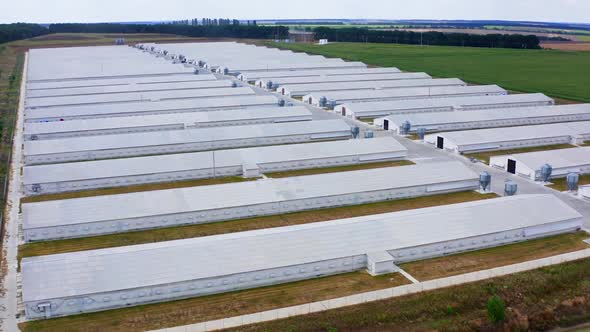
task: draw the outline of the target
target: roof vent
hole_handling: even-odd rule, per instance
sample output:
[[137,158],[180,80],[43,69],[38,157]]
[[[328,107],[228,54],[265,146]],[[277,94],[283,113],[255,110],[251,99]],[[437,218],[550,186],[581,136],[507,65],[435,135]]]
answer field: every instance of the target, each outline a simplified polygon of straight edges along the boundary
[[541,179],[544,181],[542,182],[547,182],[550,180],[552,173],[553,169],[551,165],[547,164],[546,164],[542,166],[540,171]]
[[578,173],[569,173],[566,178],[566,180],[568,188],[569,191],[572,192],[576,191],[578,187],[580,176]]
[[507,196],[513,196],[517,193],[518,187],[516,183],[512,181],[507,181],[505,184],[504,195]]

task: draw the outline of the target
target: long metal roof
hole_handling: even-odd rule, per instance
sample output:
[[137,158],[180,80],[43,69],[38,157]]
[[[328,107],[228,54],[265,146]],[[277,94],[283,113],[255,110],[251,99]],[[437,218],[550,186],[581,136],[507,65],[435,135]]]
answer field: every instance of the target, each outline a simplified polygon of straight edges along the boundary
[[354,90],[332,91],[316,91],[305,97],[312,97],[318,99],[324,96],[331,100],[341,103],[346,101],[378,99],[404,99],[421,98],[457,96],[465,95],[488,94],[507,94],[507,91],[496,85],[483,85],[481,86],[457,86],[425,87],[403,88],[394,89],[372,90]]
[[184,73],[192,73],[195,69],[186,67],[181,64],[175,64],[129,47],[121,46],[99,46],[95,47],[73,47],[63,48],[33,49],[29,51],[27,81],[42,81],[47,80],[51,81],[76,79],[105,78],[128,76],[165,75]]
[[132,116],[109,118],[88,119],[65,121],[39,122],[33,122],[25,123],[24,130],[24,135],[34,135],[58,133],[68,133],[84,131],[96,131],[114,129],[136,128],[143,127],[161,126],[181,124],[185,127],[198,126],[202,124],[230,121],[237,121],[251,119],[276,119],[280,122],[280,118],[288,118],[300,116],[304,117],[308,116],[311,121],[311,113],[305,106],[283,107],[275,107],[251,108],[204,112],[179,113],[138,116]]
[[448,109],[450,111],[476,106],[491,105],[497,105],[528,102],[545,102],[550,103],[554,100],[539,92],[534,94],[520,94],[502,95],[480,96],[445,98],[435,98],[385,101],[343,104],[348,111],[361,114],[366,112],[368,113],[381,111],[386,112],[410,112],[415,109],[438,108]]
[[[517,160],[517,161],[526,165],[533,170],[538,170],[545,164],[550,164],[554,169],[561,168],[574,167],[582,165],[590,165],[590,147],[578,147],[576,148],[562,149],[554,150],[525,153],[507,155],[511,159]],[[502,158],[502,156],[498,156],[498,158]]]
[[66,81],[42,82],[29,82],[26,87],[27,91],[59,89],[68,88],[93,87],[104,86],[121,86],[133,84],[143,84],[166,83],[182,82],[207,81],[217,80],[214,74],[202,74],[196,75],[188,73],[183,74],[175,74],[159,76],[131,77],[125,77],[106,79],[64,80]]
[[580,122],[573,122],[549,124],[511,127],[461,131],[437,133],[436,136],[441,136],[457,145],[485,144],[498,142],[526,140],[568,136],[573,137],[580,135],[590,135],[590,121],[582,121]]
[[266,124],[226,127],[204,128],[180,130],[118,134],[101,136],[79,137],[34,141],[25,141],[25,152],[26,156],[38,155],[116,149],[183,144],[194,142],[207,142],[242,139],[260,137],[299,135],[311,135],[328,132],[351,130],[350,126],[342,120],[333,120],[311,121],[273,124]]
[[564,105],[533,107],[511,108],[485,110],[425,113],[403,114],[394,114],[384,117],[396,124],[400,124],[408,120],[412,125],[427,126],[431,125],[434,126],[446,124],[467,122],[484,121],[490,121],[506,119],[533,119],[543,117],[566,116],[572,116],[590,113],[590,104],[575,104],[571,105]]
[[[106,292],[237,274],[243,272],[251,272],[366,254],[373,252],[386,251],[491,234],[567,221],[579,221],[582,216],[553,195],[521,195],[480,201],[308,224],[156,243],[36,257],[24,258],[21,263],[23,279],[23,298],[25,302],[95,294]],[[242,253],[248,259],[236,259],[236,253]]]
[[279,90],[284,90],[290,94],[307,94],[316,91],[354,90],[355,89],[390,89],[397,88],[420,87],[453,86],[465,86],[466,83],[458,79],[433,79],[430,78],[426,79],[414,79],[381,81],[359,82],[345,82],[323,83],[295,84],[282,85]]
[[159,91],[182,90],[217,88],[228,87],[232,87],[233,82],[230,80],[210,80],[206,81],[174,82],[145,84],[118,85],[114,86],[75,87],[62,88],[58,89],[38,90],[28,90],[25,97],[29,98],[54,97],[65,96],[92,95],[105,94]]
[[41,109],[29,109],[25,110],[25,121],[40,121],[81,118],[97,118],[164,113],[195,112],[221,108],[238,108],[263,105],[277,105],[278,100],[275,96],[265,95],[245,95],[241,96],[233,96],[204,98],[171,100],[150,102],[146,101],[115,104],[109,104],[69,106]]
[[385,155],[395,153],[405,152],[407,148],[404,147],[392,137],[383,137],[379,138],[299,144],[212,151],[119,159],[32,166],[24,167],[24,184],[59,182],[96,179],[183,171],[216,167],[240,166],[246,163],[260,164],[331,158],[346,156],[361,156],[381,154]]
[[445,163],[431,163],[406,166],[304,176],[276,179],[267,179],[237,183],[143,192],[31,203],[23,203],[23,229],[78,224],[152,216],[168,215],[196,211],[282,202],[317,197],[321,197],[433,184],[474,180],[478,176],[460,162],[447,162]]
[[348,75],[367,75],[380,74],[401,73],[399,69],[391,67],[387,67],[385,68],[352,68],[330,69],[300,70],[277,71],[269,72],[263,72],[259,71],[251,72],[241,72],[238,78],[245,81],[251,81],[261,79],[270,79],[290,77],[320,76],[323,75],[327,76]]
[[63,106],[91,104],[131,102],[144,101],[154,101],[178,99],[230,96],[247,95],[252,95],[256,93],[249,87],[229,87],[225,88],[213,88],[201,89],[179,90],[133,92],[89,95],[71,96],[43,97],[39,98],[30,98],[25,101],[26,108],[56,107]]
[[390,74],[376,74],[354,75],[327,75],[304,77],[287,77],[283,78],[261,79],[264,83],[271,81],[275,85],[307,84],[314,83],[345,82],[377,81],[401,80],[416,79],[428,79],[432,77],[425,73],[392,73]]

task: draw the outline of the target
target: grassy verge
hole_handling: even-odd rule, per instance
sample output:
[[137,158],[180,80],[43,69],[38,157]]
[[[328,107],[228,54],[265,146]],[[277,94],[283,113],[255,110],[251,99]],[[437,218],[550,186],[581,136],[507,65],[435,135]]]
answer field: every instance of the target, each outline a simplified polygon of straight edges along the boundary
[[[549,180],[552,184],[547,187],[549,187],[559,191],[564,191],[568,190],[566,178],[558,178],[554,179]],[[579,181],[579,185],[586,185],[590,184],[590,174],[581,174],[580,177]]]
[[335,43],[327,45],[270,43],[266,45],[332,57],[337,57],[353,61],[362,61],[369,64],[385,67],[397,67],[406,71],[423,71],[437,77],[458,77],[471,83],[482,84],[498,84],[507,89],[525,92],[541,92],[556,97],[590,103],[590,89],[586,83],[590,73],[590,53],[579,51],[500,49],[457,47],[384,44],[362,43]]
[[541,151],[557,150],[560,149],[574,148],[575,146],[568,144],[559,144],[557,145],[552,145],[531,147],[503,150],[498,150],[486,152],[463,154],[467,157],[472,157],[476,159],[480,160],[489,165],[490,157],[495,156],[522,153]]
[[265,175],[272,178],[280,178],[298,176],[331,173],[370,169],[392,167],[414,165],[414,163],[408,160],[401,160],[399,161],[393,161],[373,163],[367,163],[355,165],[338,166],[334,167],[318,168],[298,170],[288,171],[279,172],[267,173]]
[[590,237],[588,233],[581,231],[576,233],[564,234],[547,238],[539,239],[486,249],[430,259],[422,261],[412,262],[400,265],[402,268],[418,280],[422,281],[466,273],[495,267],[508,265],[524,261],[537,259],[590,248],[588,244],[582,241]]
[[[249,326],[236,329],[242,331],[433,331],[546,331],[559,326],[563,327],[575,325],[590,320],[590,258],[577,261],[473,283],[348,307]],[[492,324],[487,317],[486,303],[492,295],[498,295],[507,305],[507,320],[498,324]]]
[[35,196],[21,198],[21,203],[27,203],[77,198],[96,196],[120,194],[147,191],[160,190],[210,185],[251,181],[256,179],[249,179],[235,176],[233,177],[225,177],[206,179],[199,179],[174,182],[148,184],[134,185],[122,187],[105,188],[81,191],[74,192],[50,194]]
[[18,250],[19,258],[26,257],[78,251],[163,241],[198,237],[251,230],[302,224],[382,213],[436,206],[494,198],[495,194],[482,195],[475,192],[460,192],[433,196],[429,196],[361,205],[309,211],[273,216],[269,216],[207,224],[166,228],[144,231],[65,240],[32,243],[21,245]]
[[373,277],[363,271],[345,274],[255,289],[170,302],[146,305],[135,307],[41,321],[35,321],[19,325],[22,332],[42,331],[46,332],[77,331],[141,331],[188,324],[226,317],[257,312],[285,306],[289,306],[344,296],[362,292],[398,286],[410,282],[399,274],[395,274]]

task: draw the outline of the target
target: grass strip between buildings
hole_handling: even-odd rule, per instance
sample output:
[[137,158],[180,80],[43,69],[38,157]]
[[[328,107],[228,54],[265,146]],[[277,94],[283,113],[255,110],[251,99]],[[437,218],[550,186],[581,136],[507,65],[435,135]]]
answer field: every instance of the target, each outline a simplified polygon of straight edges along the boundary
[[182,325],[262,311],[282,307],[329,299],[369,291],[393,287],[411,283],[399,273],[373,277],[363,271],[350,273],[259,288],[162,303],[144,305],[121,309],[46,320],[27,322],[19,326],[22,332],[42,331],[47,332],[76,331],[97,332],[142,331]]
[[19,255],[19,262],[22,257],[36,256],[113,247],[182,239],[268,228],[303,224],[383,213],[414,209],[488,199],[498,197],[494,194],[487,194],[483,195],[473,191],[461,192],[381,202],[361,205],[340,207],[318,210],[307,211],[273,216],[265,216],[232,221],[164,228],[143,231],[104,235],[100,236],[52,241],[28,243],[20,246],[18,251]]
[[265,175],[271,178],[283,178],[288,177],[310,175],[343,172],[360,170],[381,168],[403,166],[414,165],[413,161],[405,160],[401,160],[399,161],[391,161],[372,163],[366,163],[354,165],[337,166],[333,167],[307,169],[287,171],[269,173],[265,173]]
[[[549,187],[556,190],[560,191],[564,191],[568,190],[567,181],[565,177],[561,178],[552,179],[549,181],[553,184],[547,186]],[[581,174],[579,180],[579,185],[586,185],[590,184],[590,174]]]
[[539,146],[532,147],[528,147],[512,149],[504,150],[497,150],[486,152],[472,153],[464,154],[467,158],[472,157],[482,161],[489,165],[490,158],[494,156],[524,153],[542,151],[556,150],[561,149],[574,148],[574,145],[566,144],[559,144],[555,145]]
[[[176,326],[240,315],[376,290],[394,287],[410,283],[399,273],[373,277],[363,271],[235,292],[93,313],[54,319],[29,322],[20,325],[21,331],[139,331]],[[487,291],[501,290],[514,292],[517,298],[522,290],[515,285],[508,289],[501,283],[491,282],[492,288],[481,287],[490,282],[455,286],[454,291],[443,297],[433,296],[430,292],[385,301],[401,301],[402,306],[388,306],[375,308],[379,317],[390,319],[396,324],[404,317],[413,319],[402,323],[413,323],[432,322],[423,327],[438,328],[440,323],[447,324],[446,319],[451,319],[449,327],[455,326],[459,314],[471,310],[469,306],[463,307],[463,301],[476,302],[479,314],[481,305],[487,298],[479,292],[473,293],[468,292],[476,285]],[[401,265],[408,271],[419,277],[427,275],[433,276],[432,272],[420,273],[414,264],[421,264],[427,268],[420,271],[435,271],[441,267],[447,272],[467,262],[470,269],[458,268],[455,274],[523,261],[535,257],[542,257],[572,250],[589,234],[579,232],[494,248],[490,248],[441,258],[441,260],[459,259],[461,263],[452,265],[439,263],[436,259]],[[268,327],[264,325],[247,327],[246,330],[259,331],[329,331],[329,326],[338,326],[337,331],[357,331],[367,327],[371,331],[378,326],[358,326],[374,310],[376,303],[353,307],[355,324],[350,325],[346,315],[331,315],[332,311],[321,313],[319,318],[330,317],[328,326],[319,326],[305,323],[307,316],[298,317],[294,326],[284,325],[287,321],[279,321]],[[583,272],[590,304],[590,260],[568,264],[575,268],[559,274],[538,270],[529,273],[555,278],[556,284],[561,286],[553,295],[570,293],[580,290],[580,284],[584,279],[571,279],[570,271],[575,271],[574,277]],[[536,293],[543,294],[544,285],[540,282],[549,280],[535,277],[531,279],[538,288]],[[401,317],[389,312],[385,308],[404,313]],[[575,281],[574,285],[561,285],[560,282]],[[521,278],[523,273],[505,278]],[[559,291],[566,286],[570,292]],[[496,258],[498,264],[488,264]],[[508,252],[510,259],[502,257]],[[433,292],[448,292],[444,289]],[[459,296],[454,299],[447,296]],[[564,268],[559,266],[551,269]]]
[[513,264],[524,261],[533,260],[556,255],[586,249],[590,249],[590,245],[582,241],[590,238],[588,233],[581,231],[580,232],[564,234],[543,238],[475,251],[402,264],[403,265],[399,266],[419,281],[423,281],[487,269]]
[[[315,331],[486,331],[546,331],[554,328],[574,326],[590,320],[590,258],[472,283],[352,306],[233,329],[241,332],[266,331],[300,332]],[[495,294],[506,303],[506,320],[495,324],[490,322],[486,308],[487,301]]]

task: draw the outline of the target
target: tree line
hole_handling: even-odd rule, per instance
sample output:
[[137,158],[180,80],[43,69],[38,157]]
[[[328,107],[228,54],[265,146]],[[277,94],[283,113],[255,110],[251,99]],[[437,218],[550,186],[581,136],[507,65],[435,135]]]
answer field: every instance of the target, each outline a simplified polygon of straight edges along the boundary
[[365,28],[342,28],[338,29],[326,27],[318,27],[313,30],[316,39],[327,39],[331,41],[346,42],[396,43],[403,44],[450,46],[462,46],[475,47],[498,48],[540,49],[540,42],[538,37],[533,35],[507,34],[495,34],[481,35],[462,33],[447,33],[432,31],[423,33],[403,30],[372,30]]
[[283,26],[257,26],[254,21],[243,24],[236,20],[205,19],[204,24],[191,24],[192,21],[183,21],[182,23],[142,24],[91,23],[68,23],[52,24],[47,27],[36,24],[27,24],[23,23],[9,24],[0,24],[0,43],[30,38],[52,33],[118,33],[122,34],[145,33],[173,34],[190,37],[219,37],[238,38],[261,39],[284,39],[288,37],[288,28]]
[[48,29],[52,33],[149,33],[172,34],[180,35],[190,37],[219,37],[240,38],[263,39],[286,38],[288,35],[288,28],[283,26],[275,27],[252,25],[236,25],[232,24],[216,25],[167,24],[122,24],[102,23],[88,24],[66,23],[60,24],[51,24]]
[[18,23],[13,24],[0,24],[0,43],[3,43],[18,40],[30,38],[51,33],[48,29],[42,26],[36,24]]

